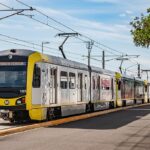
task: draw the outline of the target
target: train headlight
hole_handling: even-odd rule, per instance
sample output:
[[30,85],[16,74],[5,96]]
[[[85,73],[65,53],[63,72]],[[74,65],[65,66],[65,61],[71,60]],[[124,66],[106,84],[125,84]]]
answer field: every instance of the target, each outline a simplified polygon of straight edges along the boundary
[[22,104],[22,100],[20,99],[19,98],[16,102],[17,106],[18,105]]
[[25,103],[25,98],[23,97],[24,98],[20,98],[16,101],[16,105],[20,105],[24,103]]

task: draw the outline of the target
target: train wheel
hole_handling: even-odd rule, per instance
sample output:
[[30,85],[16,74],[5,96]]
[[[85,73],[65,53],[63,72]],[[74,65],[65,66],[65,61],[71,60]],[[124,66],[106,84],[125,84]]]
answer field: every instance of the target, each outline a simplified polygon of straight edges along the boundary
[[13,119],[9,119],[9,121],[10,123],[14,123],[16,121]]
[[110,101],[112,102],[109,102],[109,108],[112,109],[114,108],[114,102]]

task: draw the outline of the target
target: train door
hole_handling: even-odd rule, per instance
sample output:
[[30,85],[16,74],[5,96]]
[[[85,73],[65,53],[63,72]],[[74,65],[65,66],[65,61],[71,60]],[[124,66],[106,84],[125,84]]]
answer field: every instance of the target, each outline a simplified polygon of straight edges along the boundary
[[100,76],[98,76],[97,81],[97,100],[100,100]]
[[69,72],[69,98],[71,103],[75,103],[77,101],[76,92],[76,74],[71,72]]
[[57,102],[57,69],[55,68],[51,68],[50,71],[50,104],[56,104]]
[[150,84],[148,82],[147,87],[148,98],[148,102],[150,102]]
[[82,84],[83,86],[82,78],[83,74],[82,73],[78,73],[78,102],[81,102],[82,100]]
[[114,99],[114,80],[115,79],[111,78],[111,88],[112,100]]
[[42,96],[41,93],[42,88],[41,84],[42,76],[41,65],[42,64],[38,63],[36,65],[35,63],[33,75],[32,90],[32,104],[35,105],[40,105],[41,103]]
[[122,81],[120,80],[122,79],[118,79],[116,82],[117,86],[116,93],[116,98],[117,106],[122,106],[122,96],[120,96],[124,93],[123,89],[120,89],[124,87],[122,86],[124,86]]
[[61,95],[60,93],[61,101],[62,102],[60,103],[65,104],[69,103],[69,94],[68,79],[68,72],[66,71],[61,71],[60,74],[60,91]]
[[83,90],[83,100],[87,102],[88,100],[88,94],[89,96],[88,89],[89,91],[88,86],[88,76],[86,75],[84,75],[84,81],[83,85],[84,83]]
[[96,76],[92,76],[92,91],[93,95],[92,98],[93,96],[93,101],[96,101],[97,100],[97,96],[96,83]]

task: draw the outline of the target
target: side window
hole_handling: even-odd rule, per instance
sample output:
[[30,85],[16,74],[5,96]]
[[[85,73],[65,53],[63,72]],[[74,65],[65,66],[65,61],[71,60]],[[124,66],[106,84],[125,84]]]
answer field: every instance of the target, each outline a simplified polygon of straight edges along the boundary
[[149,91],[147,89],[147,85],[145,85],[145,92]]
[[87,75],[85,75],[84,82],[84,88],[87,89]]
[[41,82],[41,70],[39,66],[35,65],[34,67],[33,78],[33,83],[32,81],[33,88],[40,88]]
[[95,79],[93,75],[93,89],[95,89]]
[[109,78],[102,78],[101,81],[101,88],[104,90],[110,90],[111,88],[111,82]]
[[78,73],[78,89],[82,89],[82,73]]
[[67,72],[61,71],[60,76],[60,85],[61,89],[67,89]]
[[98,76],[97,83],[97,88],[100,89],[100,76]]
[[56,69],[51,68],[50,71],[51,76],[50,77],[50,81],[53,88],[57,87],[56,86],[56,77],[57,79],[56,74]]
[[118,90],[121,90],[121,81],[119,79],[118,84]]
[[76,86],[76,82],[75,73],[69,73],[69,88],[71,89],[75,89],[76,88],[75,84]]

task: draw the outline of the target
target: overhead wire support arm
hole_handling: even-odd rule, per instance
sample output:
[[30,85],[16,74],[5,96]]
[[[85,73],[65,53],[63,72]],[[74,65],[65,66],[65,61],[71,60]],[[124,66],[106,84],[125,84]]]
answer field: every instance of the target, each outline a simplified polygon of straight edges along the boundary
[[6,9],[0,10],[2,13],[2,11],[5,12],[13,12],[13,13],[6,16],[0,18],[0,20],[8,18],[15,15],[26,15],[21,13],[25,11],[31,11],[36,10],[31,7],[28,9],[15,9],[8,6],[0,3],[2,5],[8,8],[9,9]]
[[137,58],[141,55],[123,55],[115,59],[121,61],[119,68],[121,75],[122,73],[122,66],[124,61],[127,61],[131,59],[132,58]]
[[148,74],[150,71],[150,69],[146,69],[141,71],[143,72],[141,73],[145,72],[147,76],[147,81],[149,81],[149,74]]
[[63,47],[66,42],[67,41],[69,37],[81,35],[78,33],[60,33],[56,35],[60,37],[61,36],[65,37],[64,41],[62,43],[59,47],[59,49],[61,52],[64,59],[68,59],[67,58],[64,52]]

